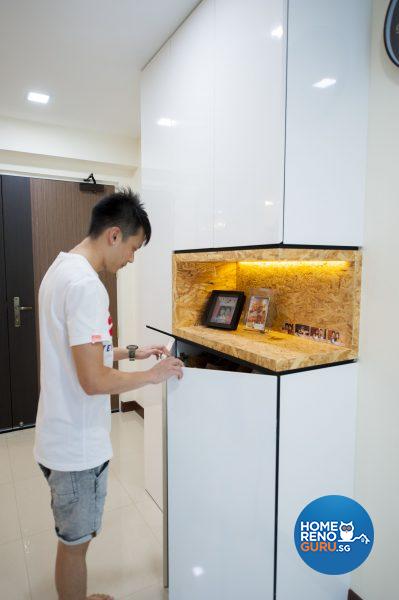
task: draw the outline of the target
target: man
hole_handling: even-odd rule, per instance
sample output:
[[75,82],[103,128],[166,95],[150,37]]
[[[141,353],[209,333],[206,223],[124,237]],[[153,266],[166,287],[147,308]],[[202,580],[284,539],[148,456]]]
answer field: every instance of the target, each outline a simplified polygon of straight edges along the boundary
[[[154,354],[158,358],[169,353],[164,346],[118,348],[112,349],[112,320],[109,314],[109,300],[107,291],[97,275],[101,271],[116,272],[134,259],[135,252],[150,241],[151,227],[147,214],[137,196],[129,190],[104,197],[93,209],[88,236],[68,253],[61,252],[46,273],[39,290],[39,309],[41,364],[41,390],[36,425],[34,455],[51,488],[51,501],[58,543],[55,573],[55,583],[60,600],[85,600],[87,591],[86,554],[90,540],[99,533],[106,494],[109,461],[112,456],[110,437],[110,394],[117,394],[164,381],[173,376],[182,377],[181,361],[173,357],[166,358],[147,371],[130,373],[113,369],[113,361],[129,358],[145,359]],[[97,594],[89,598],[113,600],[109,595]]]

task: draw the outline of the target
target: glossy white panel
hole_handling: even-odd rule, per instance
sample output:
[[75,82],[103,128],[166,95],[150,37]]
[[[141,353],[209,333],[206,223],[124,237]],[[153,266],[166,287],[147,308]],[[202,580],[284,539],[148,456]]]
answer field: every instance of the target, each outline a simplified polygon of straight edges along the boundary
[[[144,471],[145,489],[155,501],[161,510],[163,509],[163,426],[162,419],[164,388],[162,384],[144,386],[135,392],[135,400],[145,409],[144,430]],[[172,348],[171,338],[148,329],[143,328],[142,335],[138,342],[142,345],[164,344]],[[151,368],[156,362],[156,358],[152,357],[149,359],[139,361],[135,363],[136,369],[142,371]]]
[[308,600],[346,600],[349,587],[350,576],[327,576],[316,572],[306,565],[299,556],[294,545],[294,525],[301,511],[309,502],[324,495],[335,494],[353,497],[356,417],[357,377],[358,369],[356,363],[340,366],[298,373],[281,377],[280,439],[279,454],[279,478],[277,600],[291,600],[296,597]]
[[145,407],[144,438],[145,483],[145,488],[150,495],[161,509],[163,509],[163,463],[162,440],[162,393],[157,404],[152,404]]
[[268,244],[282,242],[285,96],[285,46],[286,36],[284,0],[247,0],[215,0],[216,18],[215,79],[215,198],[214,233],[215,247]]
[[170,67],[171,77],[169,84],[171,89],[172,105],[171,110],[174,146],[170,148],[173,161],[171,173],[174,202],[174,249],[208,248],[213,246],[213,103],[213,77],[214,11],[213,0],[205,0],[183,24],[171,39]]
[[[141,84],[141,120],[142,136],[141,140],[142,160],[142,197],[152,225],[152,237],[149,245],[142,248],[136,257],[139,286],[138,292],[137,321],[139,323],[137,344],[141,346],[158,343],[166,343],[170,339],[146,328],[147,324],[167,331],[171,331],[172,317],[172,261],[173,239],[173,201],[171,177],[173,137],[174,131],[171,109],[172,104],[170,80],[170,41],[160,51],[143,72]],[[145,488],[158,504],[162,507],[162,428],[160,422],[162,399],[162,386],[147,386],[135,392],[135,399],[145,408],[146,414],[144,424]],[[156,361],[152,358],[135,364],[137,369],[142,370],[149,369]]]
[[174,127],[161,125],[171,119],[170,72],[170,44],[167,43],[142,73],[141,98],[142,154],[142,197],[152,225],[152,237],[148,246],[143,247],[137,255],[137,264],[139,271],[140,290],[139,299],[139,323],[150,324],[161,329],[170,331],[172,318],[172,260],[173,238],[173,200],[170,174],[172,161],[170,150],[173,145]]
[[289,0],[287,106],[286,170],[284,243],[331,245],[362,245],[363,207],[365,197],[365,186],[368,104],[368,83],[370,8],[370,0]]
[[272,600],[273,594],[276,410],[276,378],[271,376],[193,369],[184,369],[184,379],[168,381],[168,491],[169,555],[169,600],[218,600],[225,598],[231,600]]

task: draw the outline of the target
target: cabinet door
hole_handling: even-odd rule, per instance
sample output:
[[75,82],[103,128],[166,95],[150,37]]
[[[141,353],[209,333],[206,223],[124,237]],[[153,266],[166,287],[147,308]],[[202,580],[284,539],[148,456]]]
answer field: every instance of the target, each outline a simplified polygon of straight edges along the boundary
[[214,169],[213,156],[213,73],[214,13],[213,0],[205,0],[183,24],[171,39],[171,76],[170,83],[172,99],[171,115],[173,131],[173,145],[170,149],[172,160],[171,176],[174,201],[174,248],[179,250],[184,249],[209,248],[213,246],[213,173]]
[[358,246],[362,244],[363,208],[365,196],[368,108],[368,84],[370,0],[289,0],[287,91],[286,169],[284,221],[284,242],[288,244],[341,245]]
[[184,379],[168,381],[167,390],[168,492],[169,562],[169,600],[219,600],[224,597],[233,600],[271,600],[273,595],[275,485],[276,401],[276,377],[270,376],[184,368]]
[[216,23],[215,28],[215,184],[214,247],[276,244],[282,241],[284,157],[285,83],[285,0],[247,0],[215,0]]
[[163,330],[170,331],[172,322],[172,260],[173,238],[173,202],[170,177],[171,163],[170,149],[173,145],[174,127],[164,126],[170,119],[171,102],[169,81],[170,77],[170,45],[168,42],[145,69],[142,76],[141,97],[142,155],[142,197],[152,225],[152,237],[150,243],[142,249],[137,258],[140,282],[139,297],[139,317],[141,324],[150,324]]
[[[164,507],[163,478],[164,459],[163,438],[163,421],[165,389],[165,384],[144,386],[135,392],[135,400],[145,409],[144,430],[144,481],[146,490],[157,504],[162,511]],[[174,355],[172,348],[174,340],[153,331],[148,330],[148,336],[144,341],[150,345],[164,343]],[[143,371],[149,369],[156,364],[156,358],[152,358],[141,361],[138,370]]]
[[321,496],[335,494],[353,497],[357,382],[357,364],[339,366],[294,374],[281,377],[280,406],[279,477],[277,562],[277,600],[291,600],[296,597],[308,600],[346,600],[351,575],[329,576],[318,573],[306,565],[299,556],[294,545],[294,527],[299,514],[308,503]]

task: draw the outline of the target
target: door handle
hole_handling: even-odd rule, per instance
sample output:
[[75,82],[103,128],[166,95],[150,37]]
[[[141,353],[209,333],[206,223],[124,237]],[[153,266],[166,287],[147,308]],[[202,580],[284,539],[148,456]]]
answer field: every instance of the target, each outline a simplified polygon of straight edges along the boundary
[[15,297],[13,298],[14,310],[14,326],[17,328],[21,326],[21,321],[20,312],[22,311],[26,311],[33,310],[33,307],[27,306],[20,306],[20,299],[19,297]]

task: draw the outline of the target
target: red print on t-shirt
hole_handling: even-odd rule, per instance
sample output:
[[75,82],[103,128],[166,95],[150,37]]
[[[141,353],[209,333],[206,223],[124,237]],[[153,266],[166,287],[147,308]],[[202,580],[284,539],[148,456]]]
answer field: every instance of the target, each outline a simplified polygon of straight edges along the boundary
[[109,314],[108,322],[109,328],[109,333],[112,337],[113,333],[113,321],[111,315]]

